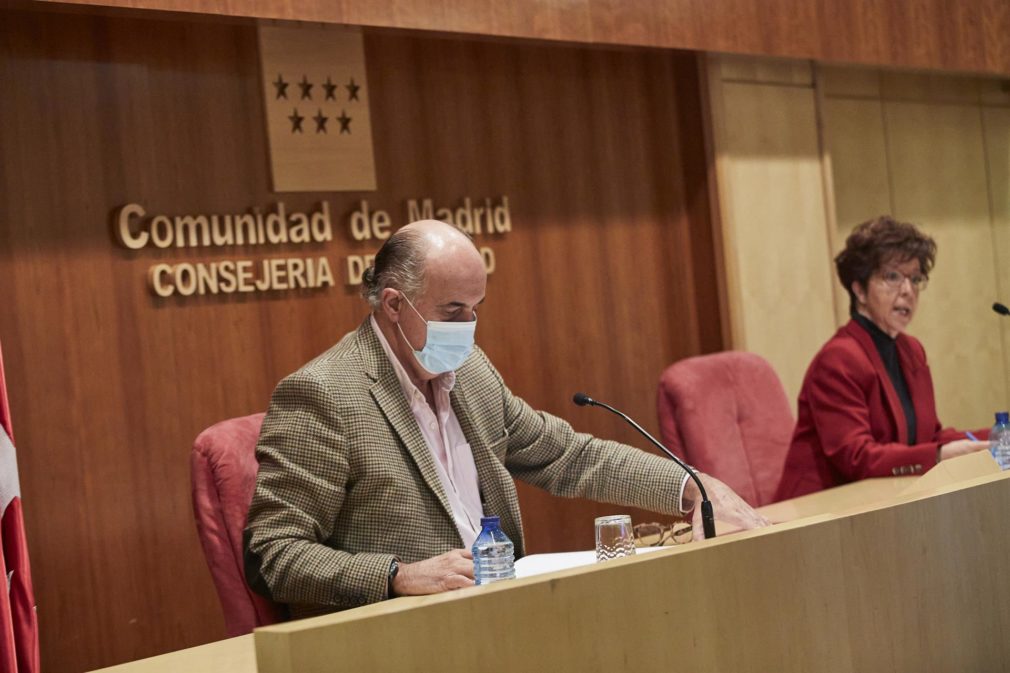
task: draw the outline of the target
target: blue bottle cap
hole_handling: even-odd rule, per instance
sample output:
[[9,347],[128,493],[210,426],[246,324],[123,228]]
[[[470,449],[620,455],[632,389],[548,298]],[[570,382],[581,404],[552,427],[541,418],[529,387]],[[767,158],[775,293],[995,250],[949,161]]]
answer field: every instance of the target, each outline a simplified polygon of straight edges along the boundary
[[500,525],[500,516],[485,516],[481,518],[481,526],[485,527],[489,525],[498,526]]
[[1010,412],[1005,411],[1001,412],[996,412],[995,416],[997,424],[1010,424]]

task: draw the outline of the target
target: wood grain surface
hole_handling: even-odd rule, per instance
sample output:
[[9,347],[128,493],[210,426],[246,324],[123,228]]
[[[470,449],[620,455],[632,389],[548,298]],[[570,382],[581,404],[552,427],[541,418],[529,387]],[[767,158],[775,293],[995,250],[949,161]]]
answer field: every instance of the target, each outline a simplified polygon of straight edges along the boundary
[[[152,263],[236,257],[255,259],[309,251],[335,260],[375,251],[375,242],[356,242],[347,234],[346,219],[363,197],[404,225],[406,199],[429,196],[437,203],[507,194],[512,206],[513,233],[489,243],[498,257],[477,337],[515,391],[536,407],[567,417],[578,429],[638,443],[616,419],[569,403],[580,388],[625,410],[655,431],[655,384],[663,367],[678,358],[722,348],[695,57],[675,52],[609,50],[481,42],[365,32],[378,188],[372,193],[272,194],[270,186],[254,27],[247,22],[171,20],[0,9],[0,331],[19,446],[19,458],[46,671],[77,671],[123,662],[221,638],[224,625],[190,512],[190,443],[202,429],[222,419],[263,410],[275,383],[360,323],[366,310],[353,289],[155,299],[145,287],[146,270]],[[316,247],[291,247],[129,251],[115,245],[110,224],[114,208],[137,201],[151,213],[235,213],[281,201],[291,210],[308,210],[324,199],[333,212],[336,240]],[[520,493],[531,553],[592,547],[592,517],[622,508],[556,499],[526,487]]]
[[769,361],[782,382],[793,409],[809,361],[835,329],[831,271],[825,254],[829,251],[815,93],[807,64],[796,61],[754,64],[750,67],[735,58],[709,57],[709,89],[712,103],[713,145],[717,169],[723,248],[732,337],[731,347],[761,355]]
[[[868,69],[827,68],[818,73],[826,95],[821,112],[826,147],[833,169],[838,221],[832,254],[840,249],[853,226],[879,213],[892,213],[897,217],[917,224],[937,241],[937,262],[909,332],[921,340],[929,356],[939,416],[944,425],[962,428],[985,427],[992,423],[994,413],[1010,404],[1010,324],[988,309],[994,300],[1005,298],[1010,276],[1007,213],[1010,206],[1007,190],[1009,100],[994,79]],[[836,297],[844,308],[838,319],[847,319],[847,303],[835,282]]]
[[478,0],[234,0],[58,0],[70,4],[388,27],[591,43],[648,46],[804,58],[829,61],[1010,74],[1010,5],[1004,0],[720,0],[680,0],[674,3],[657,0],[515,0],[504,4]]
[[[1005,671],[1010,647],[1000,628],[1010,617],[1010,585],[994,579],[1010,553],[1010,539],[998,533],[1010,498],[1010,474],[996,473],[918,492],[871,500],[842,515],[826,514],[777,526],[558,572],[436,596],[404,598],[320,618],[265,628],[253,635],[259,673],[301,673],[305,671],[425,673],[435,667],[447,673],[468,673],[492,660],[503,670],[579,673],[586,671],[731,671],[745,673],[846,673],[886,669],[895,673],[946,673],[950,671]],[[120,673],[155,673],[165,666],[140,664]],[[492,615],[502,638],[487,638],[485,615]],[[236,642],[233,650],[240,663],[244,643]],[[245,673],[239,665],[223,673]]]

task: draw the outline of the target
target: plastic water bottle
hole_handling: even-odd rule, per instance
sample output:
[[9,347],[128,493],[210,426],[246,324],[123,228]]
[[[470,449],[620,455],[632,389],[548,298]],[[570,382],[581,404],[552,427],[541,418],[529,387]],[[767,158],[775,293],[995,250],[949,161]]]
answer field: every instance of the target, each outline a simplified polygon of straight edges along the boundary
[[515,578],[515,568],[514,545],[501,529],[499,516],[481,517],[482,529],[472,547],[475,584],[480,585]]
[[995,416],[996,422],[990,433],[991,452],[1001,469],[1005,470],[1010,469],[1010,414],[1005,411],[1001,412],[997,412]]

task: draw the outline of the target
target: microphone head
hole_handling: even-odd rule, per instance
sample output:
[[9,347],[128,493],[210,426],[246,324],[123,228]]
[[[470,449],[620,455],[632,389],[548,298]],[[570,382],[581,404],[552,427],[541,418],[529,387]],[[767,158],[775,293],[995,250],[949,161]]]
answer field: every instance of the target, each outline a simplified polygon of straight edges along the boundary
[[998,302],[996,302],[992,305],[992,309],[997,313],[1004,316],[1010,316],[1010,308]]
[[578,391],[573,397],[573,401],[576,405],[581,406],[591,405],[594,404],[594,400],[584,393]]

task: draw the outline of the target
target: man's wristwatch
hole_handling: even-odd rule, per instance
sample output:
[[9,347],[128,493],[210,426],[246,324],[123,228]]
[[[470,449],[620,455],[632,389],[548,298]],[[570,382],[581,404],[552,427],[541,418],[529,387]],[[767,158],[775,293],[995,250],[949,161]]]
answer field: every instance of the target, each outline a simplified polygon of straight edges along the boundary
[[387,584],[388,596],[392,597],[395,595],[393,591],[393,582],[399,571],[399,563],[397,559],[393,558],[390,563],[387,578]]

